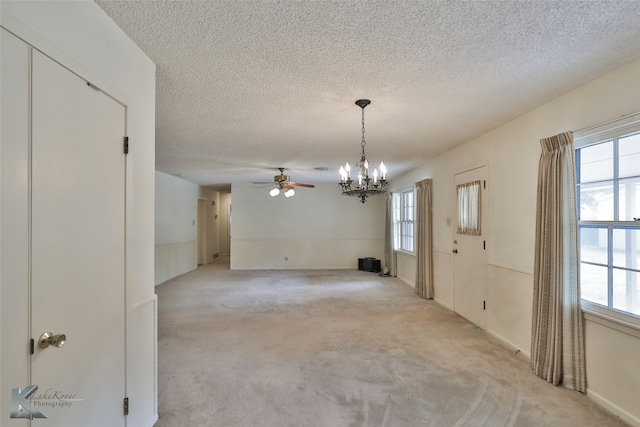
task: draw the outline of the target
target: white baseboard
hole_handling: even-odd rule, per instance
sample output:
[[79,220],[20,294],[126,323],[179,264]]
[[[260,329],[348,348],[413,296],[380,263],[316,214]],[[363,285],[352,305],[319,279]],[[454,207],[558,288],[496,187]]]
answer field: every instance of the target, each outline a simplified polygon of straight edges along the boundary
[[603,407],[613,414],[617,416],[634,427],[640,427],[640,418],[621,408],[602,396],[588,388],[587,389],[587,396],[599,405]]
[[[587,396],[597,404],[629,424],[634,427],[640,427],[640,418],[637,416],[628,412],[587,387]],[[520,348],[512,342],[494,331],[486,329],[485,330],[488,334],[499,341],[504,346],[520,356],[522,356],[530,360],[531,358],[529,351]],[[437,303],[446,308],[454,312],[453,307],[441,301],[437,298],[433,298]]]
[[400,280],[404,283],[412,287],[413,288],[415,288],[415,284],[414,284],[410,282],[404,278],[399,276],[396,276],[396,278]]
[[449,305],[444,302],[436,297],[434,297],[434,301],[436,302],[443,307],[452,311],[454,311],[453,306]]
[[499,341],[506,347],[511,350],[515,353],[525,357],[525,358],[530,359],[531,357],[529,351],[521,348],[515,344],[508,340],[502,336],[491,330],[486,329],[485,331],[490,335],[495,338]]
[[150,427],[152,427],[157,423],[158,419],[158,414],[155,414],[155,415],[151,420],[149,424],[146,424]]

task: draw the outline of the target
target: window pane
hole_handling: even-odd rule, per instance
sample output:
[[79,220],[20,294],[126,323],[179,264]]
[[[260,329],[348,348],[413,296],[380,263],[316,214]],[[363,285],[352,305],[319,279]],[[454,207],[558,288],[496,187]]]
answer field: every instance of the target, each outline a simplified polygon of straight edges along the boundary
[[394,249],[400,249],[400,235],[401,237],[400,223],[395,221],[394,226]]
[[404,218],[405,220],[412,221],[413,219],[413,208],[410,206],[405,206]]
[[638,134],[632,135],[619,139],[619,177],[623,177],[640,176],[640,133]]
[[629,312],[633,314],[640,315],[640,288],[639,284],[640,280],[640,273],[627,270],[617,269],[613,269],[613,300],[612,304],[613,308]]
[[413,252],[413,239],[409,237],[407,237],[405,242],[405,246],[404,248],[406,251]]
[[640,229],[628,228],[618,228],[613,230],[613,265],[619,267],[640,270]]
[[413,191],[409,191],[411,192],[407,192],[403,193],[404,199],[404,219],[412,221],[414,219],[413,216]]
[[413,204],[413,191],[408,191],[404,193],[405,201],[405,205],[410,206],[414,205]]
[[406,236],[412,237],[413,235],[412,230],[413,232],[413,223],[409,222],[404,222],[403,225],[403,235]]
[[459,234],[481,235],[480,224],[481,207],[480,202],[481,193],[480,192],[480,180],[468,183],[457,185],[457,228],[456,232]]
[[413,228],[414,224],[411,222],[403,222],[403,240],[402,249],[409,251],[413,251]]
[[399,195],[394,193],[393,198],[393,220],[395,221],[399,221],[400,219],[400,210],[401,200]]
[[640,218],[640,177],[636,177],[634,178],[628,178],[619,181],[619,221],[632,221],[636,218]]
[[610,139],[609,141],[580,149],[580,171],[579,182],[583,183],[613,179],[613,143]]
[[607,276],[608,268],[604,267],[581,263],[580,274],[581,298],[601,305],[608,306],[607,301],[607,288],[608,278]]
[[597,220],[610,221],[614,220],[613,182],[604,182],[606,183],[588,184],[582,184],[579,186],[580,208],[580,220]]
[[580,260],[607,265],[608,263],[608,247],[607,228],[597,227],[580,227]]

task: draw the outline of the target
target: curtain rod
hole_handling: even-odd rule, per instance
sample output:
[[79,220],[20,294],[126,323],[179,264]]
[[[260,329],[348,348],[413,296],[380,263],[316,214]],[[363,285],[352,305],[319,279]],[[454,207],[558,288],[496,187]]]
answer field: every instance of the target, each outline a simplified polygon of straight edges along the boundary
[[640,116],[640,112],[636,112],[631,114],[625,115],[615,119],[610,120],[610,121],[589,127],[574,131],[573,130],[574,135],[576,133],[581,134],[601,127],[610,125],[617,122],[632,118],[635,116]]

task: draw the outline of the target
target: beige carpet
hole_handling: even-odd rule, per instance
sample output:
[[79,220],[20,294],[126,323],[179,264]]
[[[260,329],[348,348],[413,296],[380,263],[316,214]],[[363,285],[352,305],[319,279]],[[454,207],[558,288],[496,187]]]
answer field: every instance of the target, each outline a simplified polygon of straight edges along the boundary
[[513,354],[471,323],[436,303],[416,297],[413,289],[399,280],[353,270],[257,271],[228,271],[228,259],[221,260],[158,286],[159,302],[159,420],[156,426],[324,426],[328,427],[359,426],[621,426],[627,425],[579,393],[553,386],[534,376],[523,357]]

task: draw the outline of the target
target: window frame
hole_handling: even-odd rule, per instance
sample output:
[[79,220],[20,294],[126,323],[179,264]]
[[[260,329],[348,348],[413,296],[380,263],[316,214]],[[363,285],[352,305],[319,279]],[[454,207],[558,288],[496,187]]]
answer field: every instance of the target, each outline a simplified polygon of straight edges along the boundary
[[[402,190],[396,192],[392,192],[393,224],[393,245],[394,251],[408,254],[415,255],[416,213],[416,195],[415,188]],[[406,206],[406,197],[411,193],[411,206]],[[410,249],[406,248],[409,241],[411,245]],[[407,212],[410,212],[410,218],[407,218]],[[411,236],[406,232],[411,230]],[[410,211],[406,210],[410,207]]]
[[[613,271],[622,269],[614,263],[613,256],[614,248],[612,242],[614,230],[627,229],[640,230],[640,222],[631,220],[620,221],[618,201],[620,188],[619,182],[630,177],[620,177],[618,167],[619,156],[618,143],[619,139],[630,136],[640,134],[640,112],[618,120],[601,125],[579,132],[574,133],[574,148],[576,155],[576,166],[577,202],[578,214],[580,214],[580,166],[580,150],[595,145],[612,141],[613,145],[613,171],[611,179],[584,183],[591,184],[611,182],[613,186],[614,210],[614,219],[609,221],[597,220],[583,220],[579,218],[578,225],[579,236],[581,236],[583,229],[594,228],[607,230],[607,260],[605,265],[601,262],[583,261],[581,257],[581,246],[579,237],[578,258],[581,267],[583,263],[607,268],[607,304],[605,305],[583,299],[581,301],[582,310],[592,318],[598,318],[606,322],[612,322],[624,328],[631,328],[640,332],[640,314],[636,314],[613,307],[614,303],[612,296],[613,288]],[[621,268],[625,271],[638,272],[636,268]]]

